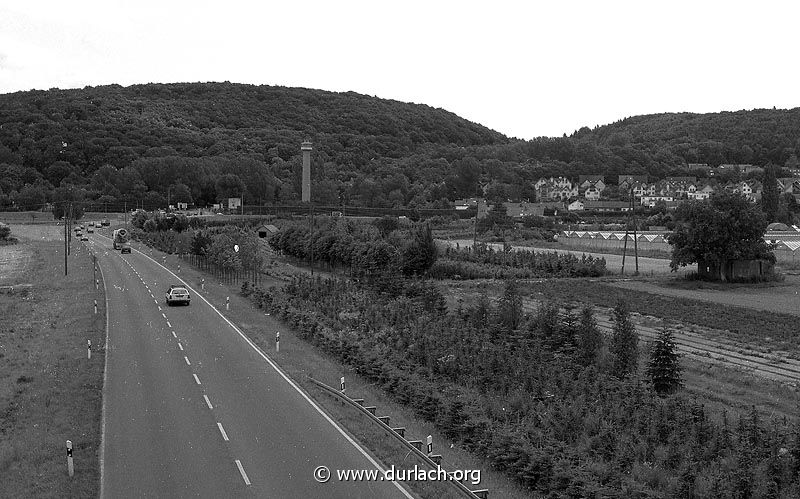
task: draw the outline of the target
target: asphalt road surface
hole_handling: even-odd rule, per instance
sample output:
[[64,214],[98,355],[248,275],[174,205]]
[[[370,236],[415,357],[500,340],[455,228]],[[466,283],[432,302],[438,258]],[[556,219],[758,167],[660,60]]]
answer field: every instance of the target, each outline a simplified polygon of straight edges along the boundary
[[139,251],[123,255],[112,249],[110,239],[93,233],[87,246],[95,252],[105,281],[109,324],[103,419],[104,434],[101,461],[101,497],[112,499],[130,497],[178,497],[341,498],[412,497],[399,484],[386,481],[339,482],[334,475],[326,484],[314,480],[314,469],[322,465],[335,469],[375,469],[380,466],[286,378],[241,333],[193,289],[191,306],[166,307],[163,295],[170,284],[181,283],[176,276]]

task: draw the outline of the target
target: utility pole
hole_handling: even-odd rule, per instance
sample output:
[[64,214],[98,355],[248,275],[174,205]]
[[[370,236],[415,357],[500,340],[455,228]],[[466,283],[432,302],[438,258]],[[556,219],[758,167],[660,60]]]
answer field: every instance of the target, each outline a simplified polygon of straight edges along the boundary
[[68,239],[69,235],[68,222],[66,214],[66,204],[62,208],[64,216],[64,270],[65,276],[68,275],[68,260],[67,256],[68,248]]
[[625,261],[627,249],[627,243],[631,223],[633,226],[634,251],[635,255],[635,276],[639,274],[638,257],[638,242],[635,209],[635,200],[633,186],[631,186],[630,193],[629,206],[631,213],[626,222],[626,229],[624,239],[623,253],[622,266],[620,275],[624,274]]

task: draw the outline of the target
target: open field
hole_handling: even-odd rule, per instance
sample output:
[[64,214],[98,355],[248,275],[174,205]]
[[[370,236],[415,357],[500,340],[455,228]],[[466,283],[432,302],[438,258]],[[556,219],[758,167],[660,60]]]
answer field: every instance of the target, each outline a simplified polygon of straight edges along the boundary
[[[100,426],[104,362],[105,314],[102,287],[95,291],[91,260],[83,246],[75,241],[69,263],[70,273],[66,278],[63,272],[63,242],[50,240],[36,225],[33,229],[14,226],[14,231],[21,241],[15,248],[23,251],[25,264],[9,276],[3,272],[5,288],[0,294],[0,394],[0,473],[3,497],[93,497],[99,492],[99,470]],[[65,440],[72,440],[74,448],[75,476],[68,478],[65,456]],[[94,350],[91,360],[87,360],[87,340],[91,340]],[[94,315],[93,299],[98,299],[99,313]]]
[[800,276],[792,274],[786,274],[783,282],[773,283],[741,285],[735,284],[720,284],[696,282],[684,282],[673,280],[652,280],[644,281],[640,280],[618,281],[611,283],[611,285],[636,293],[642,292],[671,297],[683,298],[730,306],[747,308],[762,311],[800,316]]
[[[592,256],[598,258],[605,258],[607,270],[613,274],[619,274],[622,268],[623,259],[623,255],[607,254],[576,250],[569,250],[549,247],[526,246],[511,244],[512,248],[533,251],[555,251],[559,253],[570,253],[579,257],[582,255]],[[669,266],[670,261],[666,259],[639,257],[639,273],[645,275],[670,274],[671,270]],[[634,257],[630,254],[625,257],[625,274],[633,274],[635,267]],[[448,243],[453,246],[457,244],[461,247],[472,246],[472,239],[459,239],[461,240],[440,241],[444,243]],[[678,270],[677,274],[684,274],[694,270],[687,268]],[[498,243],[486,243],[490,246],[496,248],[502,248],[502,244]]]

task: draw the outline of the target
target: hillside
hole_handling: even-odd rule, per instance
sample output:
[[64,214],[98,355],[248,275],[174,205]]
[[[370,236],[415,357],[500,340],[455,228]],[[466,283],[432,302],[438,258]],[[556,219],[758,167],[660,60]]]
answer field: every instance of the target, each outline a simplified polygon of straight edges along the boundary
[[800,144],[800,110],[759,110],[703,114],[671,113],[632,117],[593,129],[584,127],[568,137],[540,137],[528,141],[514,140],[441,109],[356,94],[306,89],[221,83],[183,83],[90,87],[74,90],[31,91],[0,95],[0,209],[38,207],[49,201],[88,199],[113,207],[125,202],[155,207],[178,201],[207,205],[228,197],[244,196],[246,204],[297,204],[300,190],[299,143],[308,138],[313,142],[314,202],[318,204],[398,208],[445,208],[456,198],[483,194],[495,199],[534,199],[532,184],[539,177],[603,173],[614,184],[618,174],[648,174],[653,177],[687,173],[689,163],[706,163],[713,166],[725,163],[798,165],[797,154]]

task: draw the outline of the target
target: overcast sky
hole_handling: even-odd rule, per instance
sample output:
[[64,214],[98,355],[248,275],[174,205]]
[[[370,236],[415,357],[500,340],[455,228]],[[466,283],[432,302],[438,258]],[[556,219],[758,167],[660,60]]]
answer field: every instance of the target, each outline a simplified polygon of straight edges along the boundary
[[682,111],[700,112],[800,106],[798,2],[671,0],[518,1],[364,1],[124,0],[0,0],[0,93],[34,89],[77,88],[114,83],[224,81],[348,91],[442,108],[513,137],[555,136],[641,114]]

